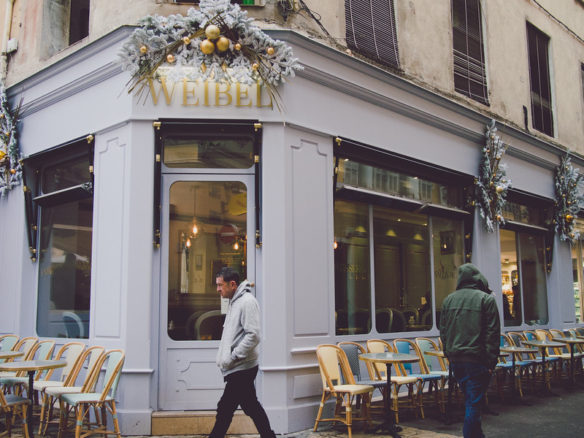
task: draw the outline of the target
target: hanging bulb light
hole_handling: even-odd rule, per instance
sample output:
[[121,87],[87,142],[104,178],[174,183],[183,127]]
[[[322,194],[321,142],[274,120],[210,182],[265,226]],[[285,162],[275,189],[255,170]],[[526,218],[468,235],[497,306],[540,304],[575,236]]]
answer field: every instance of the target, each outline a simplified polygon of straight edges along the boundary
[[237,241],[233,244],[233,249],[237,251],[238,249],[239,251],[239,245]]
[[192,228],[192,232],[195,237],[199,232],[199,229],[196,223],[194,223]]

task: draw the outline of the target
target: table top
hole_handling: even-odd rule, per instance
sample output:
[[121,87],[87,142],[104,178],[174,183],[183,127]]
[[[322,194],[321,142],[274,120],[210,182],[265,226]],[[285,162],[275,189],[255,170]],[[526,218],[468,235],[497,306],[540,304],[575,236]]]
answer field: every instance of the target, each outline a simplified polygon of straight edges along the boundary
[[545,341],[539,340],[525,340],[521,342],[524,344],[540,348],[555,347],[563,347],[564,345],[563,343],[546,340]]
[[13,358],[20,357],[24,355],[24,353],[20,351],[0,351],[0,359],[8,359]]
[[63,360],[29,360],[27,361],[18,361],[14,362],[0,363],[0,371],[34,371],[52,369],[64,367],[67,365],[67,361]]
[[554,336],[553,341],[570,344],[584,344],[584,338],[572,337],[555,337]]
[[385,352],[383,353],[367,353],[359,355],[359,359],[366,361],[384,363],[393,363],[412,362],[416,362],[420,360],[418,356],[410,354]]
[[533,353],[539,351],[535,348],[533,348],[518,346],[503,346],[505,347],[500,347],[500,351],[508,353]]

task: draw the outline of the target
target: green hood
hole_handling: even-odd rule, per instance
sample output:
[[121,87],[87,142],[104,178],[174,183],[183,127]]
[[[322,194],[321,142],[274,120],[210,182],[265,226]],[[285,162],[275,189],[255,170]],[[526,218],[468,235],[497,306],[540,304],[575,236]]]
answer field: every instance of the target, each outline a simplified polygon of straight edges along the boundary
[[460,266],[458,270],[458,274],[457,290],[464,289],[478,289],[484,292],[489,294],[492,292],[488,285],[488,281],[475,265],[468,263]]

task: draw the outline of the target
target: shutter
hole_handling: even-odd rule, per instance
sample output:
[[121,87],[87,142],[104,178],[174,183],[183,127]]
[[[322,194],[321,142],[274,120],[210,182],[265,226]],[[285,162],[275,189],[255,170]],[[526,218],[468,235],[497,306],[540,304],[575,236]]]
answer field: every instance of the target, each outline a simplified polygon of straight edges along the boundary
[[399,68],[399,57],[397,41],[396,24],[393,0],[345,0],[346,24],[346,39],[348,47],[357,52],[388,66]]
[[549,64],[548,53],[549,37],[528,23],[527,28],[528,48],[530,71],[531,101],[532,113],[532,122],[534,129],[538,130],[548,135],[553,136],[553,116],[551,104],[551,92],[549,72]]
[[452,0],[453,51],[454,59],[454,83],[456,91],[482,103],[488,104],[487,87],[482,33],[481,16],[479,0]]

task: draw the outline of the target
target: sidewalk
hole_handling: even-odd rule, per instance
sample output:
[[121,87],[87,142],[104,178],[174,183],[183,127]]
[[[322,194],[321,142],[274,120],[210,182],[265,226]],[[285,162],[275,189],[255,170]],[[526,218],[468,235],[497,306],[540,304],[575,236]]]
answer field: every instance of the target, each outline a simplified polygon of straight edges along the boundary
[[[483,430],[487,438],[524,438],[575,438],[584,436],[584,383],[570,391],[562,384],[555,384],[554,390],[555,396],[526,395],[525,400],[529,405],[509,401],[499,402],[495,394],[490,395],[490,409],[498,413],[498,415],[483,414]],[[400,414],[402,430],[399,434],[405,438],[441,438],[462,437],[463,407],[457,406],[451,411],[455,421],[449,425],[444,424],[433,409],[426,408],[426,418],[422,419]],[[287,438],[346,438],[347,434],[344,425],[321,424],[317,433],[310,430],[277,436]],[[353,428],[353,438],[361,438],[387,435],[364,433],[362,425],[356,424]],[[156,437],[151,438],[203,438],[207,436],[195,435],[188,436]],[[233,435],[234,438],[256,438],[260,435]]]

